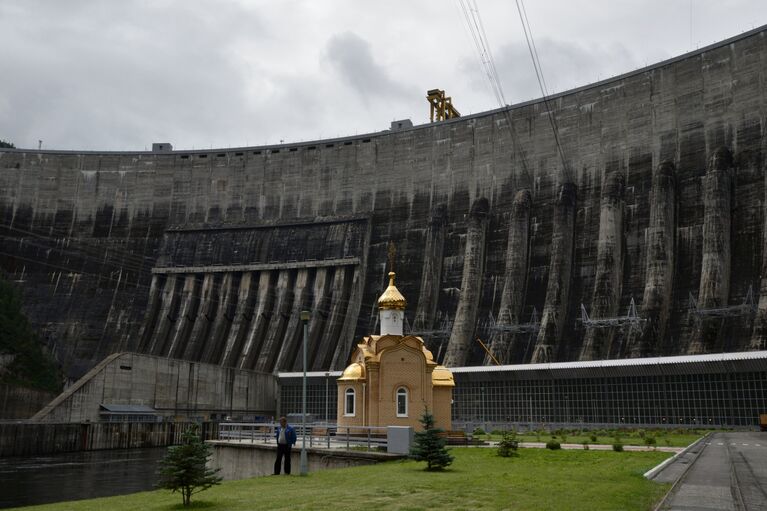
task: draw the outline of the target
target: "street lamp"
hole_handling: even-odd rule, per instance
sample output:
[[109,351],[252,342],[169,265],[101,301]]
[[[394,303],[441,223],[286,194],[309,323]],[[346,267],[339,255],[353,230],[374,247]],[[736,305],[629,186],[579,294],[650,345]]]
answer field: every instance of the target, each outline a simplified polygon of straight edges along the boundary
[[329,382],[330,372],[326,372],[325,375],[325,420],[326,428],[328,423],[329,395]]
[[305,476],[308,472],[308,464],[306,448],[306,412],[307,390],[307,350],[308,328],[308,323],[310,316],[310,312],[303,309],[300,313],[300,319],[303,324],[303,370],[302,393],[302,445],[300,457],[300,475]]

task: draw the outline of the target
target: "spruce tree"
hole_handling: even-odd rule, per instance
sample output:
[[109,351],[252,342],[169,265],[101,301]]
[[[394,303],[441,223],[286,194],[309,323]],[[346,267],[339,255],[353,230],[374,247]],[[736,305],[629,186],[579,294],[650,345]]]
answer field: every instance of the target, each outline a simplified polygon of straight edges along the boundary
[[422,416],[420,420],[423,427],[423,431],[415,433],[414,445],[411,449],[411,458],[417,461],[426,461],[427,465],[426,470],[432,471],[441,470],[452,463],[453,458],[445,447],[446,440],[439,435],[444,431],[434,426],[434,418],[427,409]]
[[0,382],[39,389],[57,393],[61,391],[63,380],[62,373],[56,362],[50,354],[45,351],[43,345],[37,337],[22,310],[22,302],[20,292],[0,274],[0,355],[11,355],[12,362],[6,367],[0,367]]
[[206,444],[199,438],[197,426],[192,426],[183,433],[181,445],[169,447],[167,454],[161,462],[158,472],[160,479],[156,487],[182,493],[183,506],[189,506],[192,494],[198,493],[220,483],[221,478],[215,474],[221,469],[209,469],[206,464],[210,454],[210,446]]
[[504,457],[513,457],[518,455],[517,450],[519,445],[518,441],[516,437],[516,432],[504,432],[501,440],[498,445],[498,449],[497,452],[499,456]]

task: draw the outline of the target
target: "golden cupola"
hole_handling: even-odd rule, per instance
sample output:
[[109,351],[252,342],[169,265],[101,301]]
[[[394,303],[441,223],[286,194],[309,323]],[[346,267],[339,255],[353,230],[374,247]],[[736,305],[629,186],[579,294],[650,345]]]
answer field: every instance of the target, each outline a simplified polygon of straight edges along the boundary
[[403,329],[404,311],[406,307],[406,300],[396,287],[394,283],[395,275],[394,271],[389,273],[389,284],[385,291],[378,299],[379,319],[381,328],[380,335],[403,335]]
[[404,297],[395,286],[394,281],[396,273],[392,272],[389,272],[389,284],[385,291],[379,298],[377,303],[379,310],[405,310],[406,306],[406,301]]

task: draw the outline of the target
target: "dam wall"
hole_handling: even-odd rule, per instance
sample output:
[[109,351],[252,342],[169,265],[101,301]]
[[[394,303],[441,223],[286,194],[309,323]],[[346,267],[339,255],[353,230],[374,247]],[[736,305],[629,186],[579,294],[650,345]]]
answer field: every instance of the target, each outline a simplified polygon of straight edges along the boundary
[[[389,243],[394,244],[398,288],[409,301],[406,319],[411,328],[442,361],[451,343],[461,364],[481,364],[487,357],[476,337],[498,347],[501,362],[562,361],[590,358],[744,350],[764,345],[764,305],[754,321],[763,285],[767,82],[767,28],[761,27],[726,41],[624,75],[536,101],[414,128],[318,141],[260,147],[162,152],[90,152],[13,149],[0,150],[0,265],[23,291],[25,313],[73,380],[111,353],[127,350],[266,372],[298,369],[301,307],[314,310],[310,328],[311,370],[325,370],[345,367],[355,340],[376,328],[376,299],[387,283]],[[616,323],[609,331],[591,332],[582,320],[581,304],[595,321],[624,316],[632,298],[644,323]],[[726,186],[715,186],[707,176],[708,161],[720,149],[732,155]],[[523,189],[530,193],[525,225],[512,229],[514,197]],[[512,248],[525,254],[524,268],[508,268],[509,235],[516,233]],[[673,169],[673,186],[661,185],[656,175],[661,164]],[[729,239],[704,240],[711,228],[729,226]],[[548,117],[549,105],[558,123],[563,162]],[[622,183],[620,196],[603,195],[607,179]],[[479,228],[471,207],[486,204]],[[714,268],[712,254],[728,255]],[[713,196],[729,189],[730,199]]]
[[[108,421],[183,421],[222,420],[228,417],[269,417],[275,414],[277,391],[277,381],[273,375],[213,365],[127,352],[111,354],[96,365],[85,375],[31,417],[31,422],[60,423],[74,423]],[[152,416],[130,419],[128,413]]]

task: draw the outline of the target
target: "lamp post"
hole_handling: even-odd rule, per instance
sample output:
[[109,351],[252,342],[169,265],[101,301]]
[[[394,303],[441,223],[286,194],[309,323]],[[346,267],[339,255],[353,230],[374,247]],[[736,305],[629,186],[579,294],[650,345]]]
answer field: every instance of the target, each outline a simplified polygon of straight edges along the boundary
[[300,475],[305,476],[308,472],[308,464],[306,448],[306,412],[307,390],[307,350],[308,328],[308,323],[310,316],[310,311],[302,310],[300,314],[300,318],[303,324],[303,345],[302,349],[303,353],[302,405],[302,446],[300,456]]
[[329,401],[328,403],[329,395],[329,380],[330,372],[326,372],[325,375],[325,415],[324,413],[326,426],[327,428],[328,421],[328,417]]

